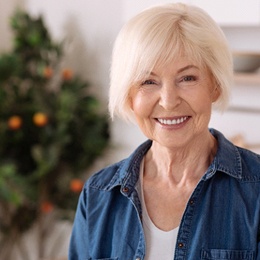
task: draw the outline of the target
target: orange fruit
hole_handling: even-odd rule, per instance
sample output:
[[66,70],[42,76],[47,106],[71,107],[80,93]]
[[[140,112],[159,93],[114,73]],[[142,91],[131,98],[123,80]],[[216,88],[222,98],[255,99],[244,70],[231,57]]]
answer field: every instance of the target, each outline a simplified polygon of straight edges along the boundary
[[53,75],[53,71],[52,68],[48,67],[45,67],[43,70],[43,75],[46,79],[50,79]]
[[63,80],[67,81],[72,79],[73,75],[73,74],[72,70],[68,69],[64,69],[62,72],[62,76]]
[[48,117],[45,113],[39,112],[37,113],[35,113],[33,117],[33,121],[36,126],[41,127],[45,126],[48,122]]
[[52,210],[53,212],[54,206],[51,202],[47,201],[43,201],[41,204],[41,207],[40,208],[43,213],[50,213]]
[[11,116],[8,121],[8,125],[9,129],[13,130],[17,130],[21,128],[22,124],[22,118],[19,116],[13,115],[15,116]]
[[81,192],[84,185],[83,181],[79,179],[72,179],[70,183],[70,189],[72,192],[79,193]]

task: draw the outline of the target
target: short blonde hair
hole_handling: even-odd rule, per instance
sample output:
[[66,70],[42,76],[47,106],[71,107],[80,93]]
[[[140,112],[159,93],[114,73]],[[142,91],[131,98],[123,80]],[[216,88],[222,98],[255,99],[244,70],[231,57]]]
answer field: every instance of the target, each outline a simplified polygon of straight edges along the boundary
[[144,78],[147,73],[152,71],[155,65],[164,64],[171,62],[181,54],[185,54],[193,60],[205,65],[210,70],[220,89],[220,95],[215,105],[222,110],[227,106],[229,95],[229,90],[232,83],[233,75],[232,56],[226,39],[223,32],[213,19],[203,10],[194,6],[177,3],[155,6],[145,10],[131,19],[128,23],[125,24],[119,33],[114,46],[112,60],[110,76],[109,111],[112,118],[116,115],[126,120],[133,120],[133,116],[128,96],[131,86]]

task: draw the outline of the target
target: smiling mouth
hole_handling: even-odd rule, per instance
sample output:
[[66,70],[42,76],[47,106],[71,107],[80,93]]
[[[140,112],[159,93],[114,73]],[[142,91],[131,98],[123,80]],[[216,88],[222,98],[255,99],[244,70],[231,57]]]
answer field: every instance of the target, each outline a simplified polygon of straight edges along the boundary
[[182,123],[186,121],[189,117],[187,116],[183,117],[181,117],[177,119],[165,119],[157,118],[157,119],[161,124],[166,125],[177,125]]

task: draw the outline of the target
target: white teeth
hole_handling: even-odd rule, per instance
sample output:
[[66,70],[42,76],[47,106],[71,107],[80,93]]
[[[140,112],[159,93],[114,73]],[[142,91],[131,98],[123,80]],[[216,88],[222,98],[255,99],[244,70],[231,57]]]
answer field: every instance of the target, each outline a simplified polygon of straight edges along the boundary
[[188,117],[182,117],[180,118],[171,120],[167,119],[166,121],[166,119],[162,119],[158,118],[158,120],[161,124],[168,125],[176,125],[182,123],[186,120],[187,120]]

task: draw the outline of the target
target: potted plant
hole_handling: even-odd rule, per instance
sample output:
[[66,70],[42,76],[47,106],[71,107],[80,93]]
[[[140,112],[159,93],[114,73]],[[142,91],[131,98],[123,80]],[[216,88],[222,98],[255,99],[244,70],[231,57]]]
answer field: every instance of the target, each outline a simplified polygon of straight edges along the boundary
[[14,44],[13,51],[0,55],[0,235],[0,253],[1,259],[12,259],[12,249],[14,245],[21,248],[21,256],[28,260],[28,254],[25,247],[21,243],[21,238],[33,225],[38,224],[41,239],[38,258],[48,257],[44,253],[44,243],[47,231],[46,226],[50,226],[50,215],[55,225],[58,219],[73,219],[78,196],[85,179],[82,174],[104,150],[107,146],[109,141],[109,129],[108,118],[100,112],[100,106],[97,99],[89,93],[89,83],[83,80],[70,69],[61,67],[63,52],[62,44],[53,43],[42,17],[32,18],[25,12],[17,11],[11,20],[11,26],[14,32]]

